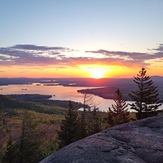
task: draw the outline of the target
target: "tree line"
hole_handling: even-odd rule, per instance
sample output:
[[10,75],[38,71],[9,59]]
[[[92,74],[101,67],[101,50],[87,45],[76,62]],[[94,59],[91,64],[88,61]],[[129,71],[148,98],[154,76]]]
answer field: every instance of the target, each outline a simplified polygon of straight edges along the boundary
[[[159,108],[160,105],[161,107],[162,102],[159,98],[158,90],[151,78],[151,77],[147,76],[146,73],[147,72],[145,68],[142,68],[134,79],[134,81],[137,85],[137,90],[133,90],[129,95],[132,101],[133,101],[132,104],[127,104],[123,99],[120,89],[115,90],[115,94],[114,103],[108,110],[108,116],[107,121],[110,126],[110,127],[124,123],[129,122],[135,119],[131,119],[129,111],[129,109],[134,110],[136,113],[136,119],[140,119],[145,118],[151,116],[157,115],[157,111]],[[69,106],[69,108],[64,120],[62,121],[61,125],[61,129],[58,133],[59,144],[59,148],[61,148],[71,143],[87,136],[95,133],[101,131],[101,123],[102,123],[99,110],[93,104],[87,111],[85,107],[84,106],[82,113],[79,115],[77,110],[75,110],[70,101]],[[84,96],[84,104],[91,100],[86,97],[91,97],[90,95],[86,94]],[[91,112],[90,108],[93,106],[93,110]]]

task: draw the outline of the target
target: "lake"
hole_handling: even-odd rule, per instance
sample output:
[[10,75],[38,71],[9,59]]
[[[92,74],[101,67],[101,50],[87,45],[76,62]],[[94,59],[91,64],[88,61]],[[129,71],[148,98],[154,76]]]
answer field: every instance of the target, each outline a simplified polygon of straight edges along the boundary
[[[13,94],[35,94],[48,95],[52,95],[52,100],[69,100],[83,103],[84,99],[84,95],[80,93],[77,92],[77,90],[84,89],[88,89],[88,87],[67,87],[59,85],[44,85],[40,83],[34,83],[32,84],[26,84],[10,85],[0,86],[0,94],[6,95]],[[109,107],[115,102],[111,99],[104,99],[100,97],[96,96],[93,96],[93,103],[102,111],[108,111],[108,107]],[[130,103],[132,102],[127,102]]]

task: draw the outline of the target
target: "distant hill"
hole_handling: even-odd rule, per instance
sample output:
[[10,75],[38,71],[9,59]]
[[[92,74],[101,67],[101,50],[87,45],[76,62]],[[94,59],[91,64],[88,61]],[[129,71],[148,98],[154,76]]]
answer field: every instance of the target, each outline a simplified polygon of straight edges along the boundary
[[4,95],[0,95],[0,111],[5,110],[6,110],[7,107],[7,110],[14,110],[15,108],[18,109],[25,109],[38,112],[40,113],[53,114],[64,115],[66,110],[65,108],[58,106],[50,105],[46,104],[42,104],[38,102],[36,102],[32,101],[34,102],[29,101],[31,102],[20,101],[16,99],[12,98],[9,96]]
[[[76,86],[97,87],[106,86],[115,85],[132,84],[133,82],[133,78],[103,78],[99,79],[87,78],[0,78],[0,85],[18,84],[23,84],[40,83],[47,84],[47,83],[51,84],[54,83],[59,85],[68,86]],[[163,81],[163,76],[153,76],[151,77],[154,82],[159,82]]]
[[[116,89],[120,89],[123,95],[123,99],[126,100],[130,100],[128,93],[130,93],[132,91],[137,89],[137,85],[133,82],[133,79],[129,78],[124,78],[120,79],[120,78],[118,79],[112,79],[108,80],[108,82],[105,86],[101,87],[88,89],[78,90],[78,92],[83,93],[88,93],[96,95],[101,97],[105,99],[113,99],[114,97],[114,93]],[[154,81],[154,86],[155,84],[158,88],[160,100],[161,98],[163,101],[163,77],[159,76],[154,76],[150,78]]]
[[[21,101],[28,102],[32,102],[36,104],[41,104],[46,105],[51,107],[55,107],[55,108],[57,107],[66,109],[64,108],[68,108],[69,104],[69,101],[67,100],[50,100],[51,96],[52,97],[51,95],[47,95],[33,94],[15,94],[13,95],[8,95],[8,96],[13,98],[14,99]],[[79,109],[83,107],[83,104],[79,102],[76,102],[72,101],[72,103],[75,109]]]
[[[125,100],[129,100],[128,93],[132,91],[137,89],[137,85],[133,82],[133,78],[104,78],[100,79],[84,78],[0,78],[0,85],[17,84],[26,84],[37,83],[41,83],[44,85],[50,84],[53,85],[53,84],[58,85],[74,87],[78,86],[79,87],[97,87],[91,90],[92,94],[93,94],[97,95],[106,99],[109,99],[113,97],[113,92],[118,88],[120,89],[123,94],[123,96]],[[161,99],[163,99],[163,76],[152,76],[151,78],[154,82],[154,84],[158,87],[160,98]],[[85,91],[83,90],[78,90],[78,92],[85,93]],[[107,88],[106,89],[106,90],[103,89]]]
[[151,77],[153,80],[154,81],[156,82],[157,81],[163,81],[163,76],[153,76]]
[[[35,143],[37,140],[40,142],[37,148],[32,148],[32,154],[36,150],[39,154],[28,162],[35,162],[34,159],[40,160],[52,153],[56,151],[58,147],[57,136],[57,132],[60,128],[61,121],[64,117],[65,113],[67,109],[49,104],[42,104],[38,102],[25,101],[21,101],[10,97],[5,95],[0,95],[0,162],[22,162],[20,161],[16,161],[20,159],[19,151],[21,147],[19,145],[21,141],[22,131],[26,131],[22,133],[29,133],[24,135],[34,139],[35,136]],[[6,150],[8,153],[8,147],[7,145],[10,137],[11,142],[11,146],[9,153],[13,153],[11,155],[6,154]],[[22,125],[24,125],[23,120],[24,118],[28,121],[31,116],[30,123],[25,123],[25,127],[22,129]],[[45,98],[45,96],[35,95],[35,99],[41,99]],[[11,161],[2,160],[9,156]],[[25,149],[31,149],[31,146],[25,145]],[[29,153],[26,153],[27,157],[29,156]],[[30,96],[34,98],[34,95]],[[27,141],[31,141],[29,138]],[[35,135],[38,137],[36,139]],[[27,98],[28,100],[31,97]],[[26,117],[23,115],[27,115]],[[24,161],[27,162],[29,161]]]

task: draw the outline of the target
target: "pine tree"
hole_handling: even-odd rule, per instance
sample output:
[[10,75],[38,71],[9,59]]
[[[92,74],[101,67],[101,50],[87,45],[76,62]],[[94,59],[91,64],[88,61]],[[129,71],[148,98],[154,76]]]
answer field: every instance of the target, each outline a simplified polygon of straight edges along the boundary
[[137,84],[138,88],[137,90],[132,91],[129,95],[132,100],[136,102],[132,104],[131,105],[131,109],[135,109],[133,110],[137,111],[137,119],[142,119],[143,117],[143,113],[146,112],[151,112],[156,111],[161,104],[158,96],[159,96],[157,87],[155,86],[153,81],[152,81],[151,77],[147,76],[146,73],[147,72],[145,68],[142,68],[139,72],[135,78],[134,76],[134,82]]
[[114,102],[116,103],[111,105],[113,106],[110,108],[109,106],[108,118],[109,124],[112,126],[118,125],[124,123],[128,122],[130,121],[129,112],[127,106],[128,106],[124,100],[122,100],[122,94],[118,88],[115,92],[115,97]]
[[11,137],[11,136],[10,134],[6,145],[5,153],[2,159],[2,163],[4,162],[5,163],[14,163],[15,161],[15,156],[14,155],[15,153],[13,141]]
[[26,163],[31,162],[37,162],[40,156],[39,145],[40,145],[40,141],[43,135],[43,132],[38,129],[38,123],[32,115],[26,111],[25,111],[23,115],[21,130],[21,134],[20,139],[17,143],[16,145],[17,145],[18,150],[17,154],[17,158],[19,158],[19,162]]
[[[7,126],[6,113],[0,111],[0,162],[3,157],[5,153],[5,149],[7,142],[6,142],[8,138],[6,137],[8,137],[8,133],[10,132],[9,128]],[[1,106],[0,108],[1,110]]]
[[88,89],[87,91],[84,95],[83,108],[83,110],[81,114],[81,126],[80,130],[81,134],[80,133],[81,137],[79,138],[83,138],[95,133],[99,132],[101,129],[101,121],[98,110],[97,105],[99,105],[95,102],[94,97],[95,96],[89,93],[86,93],[88,92],[92,92]]
[[61,126],[61,130],[58,133],[58,139],[60,140],[59,147],[60,148],[61,148],[71,143],[80,139],[79,136],[80,138],[79,132],[80,128],[79,124],[78,113],[74,108],[70,100],[69,105],[69,106],[67,114],[66,113],[65,118],[66,119],[62,120]]
[[81,114],[80,122],[79,126],[80,124],[80,139],[81,139],[88,136],[87,122],[87,118],[88,112],[89,111],[83,110]]
[[94,107],[92,111],[89,111],[90,116],[88,117],[90,118],[88,124],[88,131],[89,135],[91,135],[101,131],[101,118],[99,110],[99,108]]

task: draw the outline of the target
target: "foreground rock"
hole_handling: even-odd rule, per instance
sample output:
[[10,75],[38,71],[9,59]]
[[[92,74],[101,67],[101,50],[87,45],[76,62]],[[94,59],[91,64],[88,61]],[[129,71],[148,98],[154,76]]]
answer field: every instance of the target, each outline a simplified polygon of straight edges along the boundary
[[39,163],[163,163],[163,116],[158,117],[154,117],[141,120],[113,127],[78,141],[69,145],[43,160]]

